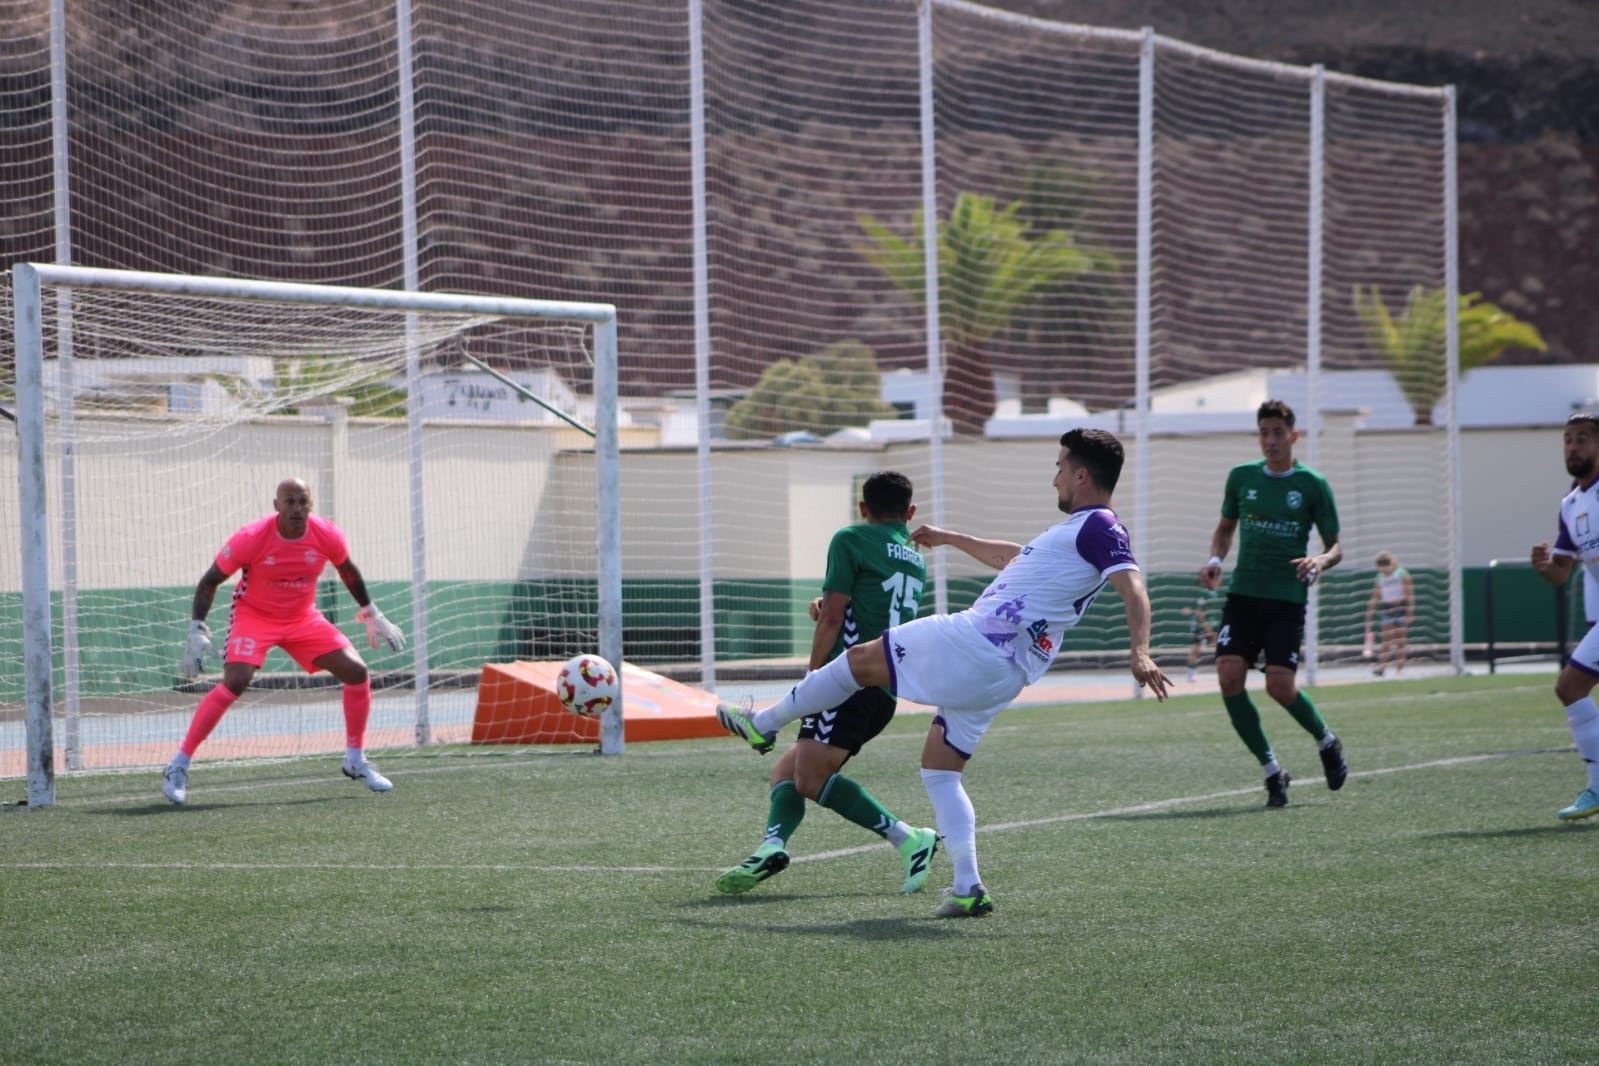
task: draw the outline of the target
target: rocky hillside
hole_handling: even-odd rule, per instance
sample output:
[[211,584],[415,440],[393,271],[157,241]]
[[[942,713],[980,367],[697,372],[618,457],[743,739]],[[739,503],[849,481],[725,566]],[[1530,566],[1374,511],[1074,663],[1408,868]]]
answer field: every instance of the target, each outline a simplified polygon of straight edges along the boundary
[[1160,34],[1235,53],[1296,63],[1321,63],[1331,70],[1395,81],[1456,87],[1460,131],[1461,284],[1539,326],[1549,344],[1549,353],[1507,352],[1500,362],[1599,362],[1599,223],[1599,3],[1583,0],[1282,0],[988,0],[996,6],[1051,19],[1128,28],[1151,26]]

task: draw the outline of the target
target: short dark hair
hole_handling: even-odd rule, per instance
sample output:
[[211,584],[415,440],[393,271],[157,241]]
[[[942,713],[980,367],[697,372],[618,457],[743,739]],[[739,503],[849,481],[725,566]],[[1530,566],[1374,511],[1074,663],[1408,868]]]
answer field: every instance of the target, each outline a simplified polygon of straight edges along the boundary
[[1293,429],[1295,425],[1295,415],[1291,407],[1283,401],[1276,399],[1269,399],[1261,404],[1257,410],[1257,423],[1268,418],[1277,418],[1283,420],[1289,429]]
[[1123,446],[1113,434],[1105,430],[1077,428],[1067,431],[1060,437],[1060,445],[1068,450],[1068,462],[1075,467],[1087,469],[1094,484],[1104,492],[1111,493],[1115,489],[1125,458]]
[[1599,414],[1581,410],[1572,412],[1568,417],[1565,424],[1569,426],[1580,424],[1587,424],[1599,429]]
[[870,515],[877,520],[903,519],[908,512],[912,501],[913,487],[908,477],[896,471],[882,471],[873,474],[867,478],[862,487],[862,499]]

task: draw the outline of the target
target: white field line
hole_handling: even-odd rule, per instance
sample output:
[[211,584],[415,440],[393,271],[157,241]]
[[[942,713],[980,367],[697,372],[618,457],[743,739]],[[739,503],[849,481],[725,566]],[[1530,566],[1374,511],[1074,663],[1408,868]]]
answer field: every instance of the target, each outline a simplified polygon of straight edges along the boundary
[[[0,859],[0,869],[261,870],[306,870],[374,872],[481,871],[488,872],[696,874],[721,871],[721,867],[609,866],[531,864],[283,863],[178,862],[158,863],[11,861]],[[979,825],[977,833],[991,833],[1157,811],[1185,805],[1256,794],[1261,790],[1256,786],[1160,800],[1097,811],[1069,813],[1043,818]],[[1373,777],[1466,765],[1507,758],[1528,752],[1497,752],[1440,759],[1400,766],[1350,772],[1350,777]],[[882,840],[869,844],[793,857],[795,863],[828,860],[870,853],[886,846]],[[214,791],[255,790],[262,785],[223,786]],[[279,781],[275,785],[315,783],[326,779],[320,776],[299,781]],[[1324,782],[1324,777],[1295,778],[1296,785]],[[427,772],[444,772],[452,768],[439,767]],[[1537,749],[1541,752],[1573,749]],[[149,800],[147,794],[135,798]]]
[[[977,826],[978,833],[996,832],[1158,811],[1184,805],[1240,796],[1257,795],[1263,786],[1257,784],[1251,787],[1155,801],[1099,811],[1064,814],[1042,818]],[[1448,758],[1396,767],[1350,772],[1349,778],[1372,777],[1431,769],[1451,767],[1510,757],[1522,752],[1500,752]],[[794,857],[791,861],[795,863],[862,854],[881,847],[880,843]],[[1324,783],[1325,777],[1293,777],[1294,785]]]

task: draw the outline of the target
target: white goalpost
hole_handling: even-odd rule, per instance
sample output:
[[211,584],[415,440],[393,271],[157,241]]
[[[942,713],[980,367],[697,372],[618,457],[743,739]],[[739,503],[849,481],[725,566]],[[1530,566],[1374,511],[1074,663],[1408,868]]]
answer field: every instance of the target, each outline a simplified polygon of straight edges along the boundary
[[[616,312],[613,305],[287,283],[21,263],[10,271],[16,340],[20,574],[13,575],[22,599],[22,737],[29,807],[53,803],[57,745],[69,770],[159,764],[175,745],[198,697],[176,668],[194,582],[232,531],[267,510],[276,481],[296,475],[311,484],[317,512],[338,521],[374,596],[412,638],[402,654],[362,650],[377,682],[369,746],[406,747],[466,740],[474,672],[490,659],[552,657],[588,650],[622,663]],[[337,720],[327,696],[276,653],[207,746],[207,757],[289,755],[332,749]],[[355,639],[354,603],[324,574],[317,605]],[[623,751],[620,702],[599,723],[600,752]]]

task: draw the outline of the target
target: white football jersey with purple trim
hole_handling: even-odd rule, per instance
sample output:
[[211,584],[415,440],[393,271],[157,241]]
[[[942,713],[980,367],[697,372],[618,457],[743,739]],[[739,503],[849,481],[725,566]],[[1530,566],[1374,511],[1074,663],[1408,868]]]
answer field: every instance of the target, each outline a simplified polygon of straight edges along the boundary
[[1109,507],[1095,506],[1076,510],[1064,521],[1049,528],[1024,547],[966,612],[976,629],[1022,671],[1030,685],[1045,673],[1057,654],[1064,632],[1077,624],[1113,572],[1138,569],[1125,528]]
[[1587,488],[1574,487],[1561,502],[1558,534],[1552,549],[1553,553],[1572,557],[1591,576],[1599,579],[1599,478]]

